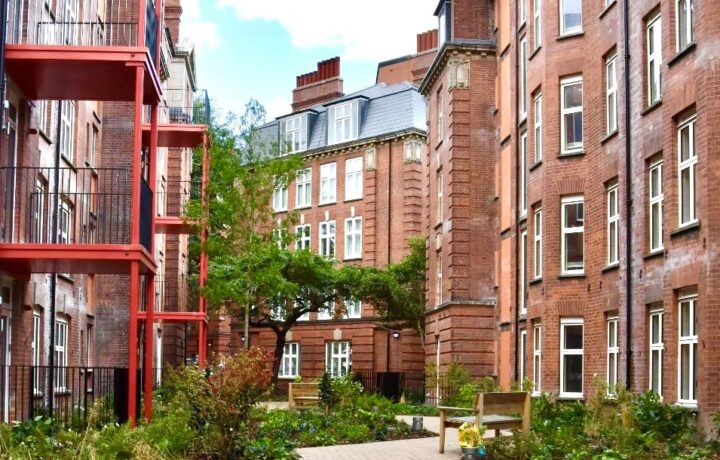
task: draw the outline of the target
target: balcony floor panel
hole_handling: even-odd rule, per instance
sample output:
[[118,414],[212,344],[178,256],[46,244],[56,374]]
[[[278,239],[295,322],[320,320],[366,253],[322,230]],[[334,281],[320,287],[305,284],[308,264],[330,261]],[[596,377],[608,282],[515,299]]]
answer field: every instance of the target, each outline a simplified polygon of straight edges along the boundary
[[178,217],[156,217],[155,222],[155,231],[159,234],[171,235],[190,234],[198,234],[200,229],[198,224],[194,222],[185,220],[185,219]]
[[155,272],[155,263],[153,258],[143,246],[139,245],[64,244],[34,244],[24,243],[14,244],[2,243],[0,247],[0,269],[14,274],[23,275],[34,273],[104,274],[129,274],[131,262],[140,262],[140,273]]
[[141,66],[145,69],[144,88],[144,103],[149,104],[159,101],[161,92],[160,82],[146,48],[130,47],[83,47],[36,45],[6,45],[6,72],[29,100],[87,100],[110,101],[133,101],[135,96],[135,67]]
[[[202,145],[207,127],[206,125],[190,124],[158,124],[158,147],[181,148],[195,148]],[[150,124],[143,124],[143,145],[150,145],[150,132],[151,128]]]

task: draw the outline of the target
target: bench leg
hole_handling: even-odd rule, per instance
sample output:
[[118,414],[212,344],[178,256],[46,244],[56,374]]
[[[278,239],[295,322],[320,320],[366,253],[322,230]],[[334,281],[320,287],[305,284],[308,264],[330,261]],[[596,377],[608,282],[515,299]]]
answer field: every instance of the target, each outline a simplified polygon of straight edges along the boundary
[[500,437],[501,434],[500,429],[495,429],[495,437]]
[[439,442],[439,453],[444,453],[445,435],[445,429],[444,425],[440,425]]

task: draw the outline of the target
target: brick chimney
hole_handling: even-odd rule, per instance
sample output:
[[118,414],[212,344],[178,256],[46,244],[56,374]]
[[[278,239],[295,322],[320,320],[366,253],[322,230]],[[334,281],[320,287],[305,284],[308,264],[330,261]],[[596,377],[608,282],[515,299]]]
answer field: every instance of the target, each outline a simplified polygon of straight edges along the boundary
[[318,63],[316,71],[298,76],[296,78],[296,87],[293,91],[293,100],[292,107],[294,113],[322,103],[335,99],[344,95],[343,90],[343,81],[340,77],[340,58],[336,57]]
[[164,17],[166,27],[169,29],[171,38],[173,44],[178,44],[179,42],[180,25],[182,12],[181,0],[165,0]]
[[438,29],[434,29],[421,33],[417,34],[417,55],[427,51],[437,48],[438,42]]

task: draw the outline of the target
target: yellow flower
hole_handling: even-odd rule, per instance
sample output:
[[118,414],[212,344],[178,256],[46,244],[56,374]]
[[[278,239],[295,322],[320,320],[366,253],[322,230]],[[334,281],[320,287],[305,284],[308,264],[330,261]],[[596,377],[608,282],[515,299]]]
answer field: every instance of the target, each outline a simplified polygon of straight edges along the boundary
[[483,435],[485,431],[485,427],[482,425],[480,429],[473,423],[463,423],[458,430],[458,440],[461,448],[475,447],[479,447],[483,445]]

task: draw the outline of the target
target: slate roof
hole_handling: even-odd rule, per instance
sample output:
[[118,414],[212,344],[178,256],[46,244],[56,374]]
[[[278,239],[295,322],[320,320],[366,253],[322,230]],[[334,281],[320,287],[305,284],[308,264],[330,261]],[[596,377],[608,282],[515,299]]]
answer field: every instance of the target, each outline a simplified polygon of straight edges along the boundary
[[299,112],[282,116],[262,126],[260,136],[266,142],[278,142],[279,132],[279,120],[283,118],[309,111],[317,112],[317,117],[311,117],[312,122],[309,128],[310,136],[306,153],[327,147],[327,108],[332,105],[351,100],[360,98],[366,101],[360,117],[360,124],[359,137],[351,143],[363,142],[363,140],[414,129],[426,133],[426,100],[411,83],[402,82],[390,85],[381,83]]

